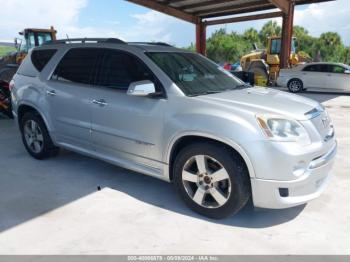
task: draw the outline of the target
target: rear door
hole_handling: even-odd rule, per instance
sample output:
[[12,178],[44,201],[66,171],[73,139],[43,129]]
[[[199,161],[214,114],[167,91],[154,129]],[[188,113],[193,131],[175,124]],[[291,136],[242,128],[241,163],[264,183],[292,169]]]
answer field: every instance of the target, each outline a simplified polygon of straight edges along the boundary
[[80,148],[90,149],[91,108],[91,104],[90,100],[92,91],[90,84],[95,75],[95,67],[100,54],[99,49],[91,48],[75,48],[69,50],[64,56],[56,68],[47,86],[47,99],[49,106],[49,113],[52,123],[56,140],[60,143]]
[[312,64],[314,65],[309,65],[304,68],[301,73],[302,75],[301,77],[305,88],[317,89],[318,90],[326,88],[328,85],[327,67],[326,65],[322,64]]
[[94,91],[93,101],[99,101],[100,104],[93,103],[92,110],[92,139],[93,145],[98,153],[118,160],[122,159],[153,167],[157,164],[157,160],[161,159],[161,148],[160,144],[163,131],[163,118],[167,100],[163,97],[152,98],[148,97],[139,97],[127,95],[127,90],[131,82],[146,80],[151,80],[156,86],[157,91],[165,93],[159,81],[145,64],[138,58],[134,55],[128,52],[114,49],[105,49],[104,57],[102,62],[99,66],[99,72]]

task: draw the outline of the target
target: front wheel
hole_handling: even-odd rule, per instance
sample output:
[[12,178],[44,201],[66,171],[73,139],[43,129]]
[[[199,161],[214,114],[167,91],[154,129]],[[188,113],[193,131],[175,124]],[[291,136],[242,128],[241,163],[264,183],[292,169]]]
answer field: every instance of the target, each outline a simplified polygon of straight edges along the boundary
[[304,90],[303,83],[300,79],[293,79],[289,81],[287,86],[288,86],[289,91],[293,93],[298,93]]
[[176,158],[174,165],[174,183],[177,191],[186,204],[193,210],[198,213],[211,218],[223,218],[233,213],[237,213],[240,209],[244,207],[250,197],[250,187],[249,176],[244,164],[240,158],[224,146],[217,145],[212,143],[199,143],[188,146],[181,151]]

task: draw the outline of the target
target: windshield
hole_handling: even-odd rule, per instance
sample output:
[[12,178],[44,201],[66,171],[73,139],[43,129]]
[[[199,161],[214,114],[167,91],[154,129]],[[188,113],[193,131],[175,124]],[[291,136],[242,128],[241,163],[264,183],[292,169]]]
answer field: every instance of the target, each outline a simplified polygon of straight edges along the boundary
[[146,54],[154,61],[187,96],[192,96],[208,94],[222,92],[245,86],[243,82],[224,70],[224,69],[207,59],[197,54],[193,53],[169,52],[150,52]]
[[26,45],[22,45],[21,47],[21,51],[25,51],[27,52],[31,49],[37,46],[40,46],[46,42],[53,40],[52,38],[52,34],[49,32],[31,32],[26,35]]

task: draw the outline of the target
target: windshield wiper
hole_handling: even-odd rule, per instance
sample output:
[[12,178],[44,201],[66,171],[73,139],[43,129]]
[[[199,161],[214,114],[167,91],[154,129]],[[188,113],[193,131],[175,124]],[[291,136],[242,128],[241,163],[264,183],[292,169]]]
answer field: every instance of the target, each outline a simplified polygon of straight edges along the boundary
[[194,96],[206,95],[220,93],[225,91],[223,90],[219,91],[207,91],[199,93],[194,93],[187,96],[189,96],[193,97]]
[[245,83],[245,84],[238,85],[234,88],[236,89],[239,89],[252,87],[252,85]]

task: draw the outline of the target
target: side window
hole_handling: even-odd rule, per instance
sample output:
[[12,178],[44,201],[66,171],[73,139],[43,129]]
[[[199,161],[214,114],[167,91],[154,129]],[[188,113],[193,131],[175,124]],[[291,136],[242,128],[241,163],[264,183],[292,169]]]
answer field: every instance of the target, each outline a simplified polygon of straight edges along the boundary
[[54,80],[71,82],[73,83],[90,84],[94,77],[95,69],[98,59],[102,53],[102,50],[97,48],[76,48],[68,51],[62,59],[56,68],[52,76],[53,81]]
[[40,73],[57,51],[56,49],[48,49],[46,50],[34,50],[31,55],[31,59],[34,66]]
[[275,39],[271,40],[271,54],[280,54],[281,48],[281,39]]
[[330,68],[329,65],[325,64],[321,64],[320,66],[319,64],[319,72],[330,72]]
[[323,72],[321,66],[322,65],[309,65],[311,66],[306,66],[303,70],[303,71],[312,72]]
[[31,50],[30,49],[35,47],[35,38],[34,33],[29,33],[26,40],[27,42],[27,51]]
[[104,57],[103,61],[99,67],[99,75],[98,80],[96,84],[100,86],[122,90],[126,91],[131,83],[137,81],[150,80],[157,85],[156,81],[149,69],[138,59],[132,55],[122,51],[114,50],[107,49]]
[[336,65],[332,65],[328,66],[330,67],[330,72],[333,73],[341,73],[341,74],[345,73],[346,69],[340,66]]

